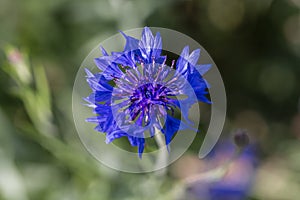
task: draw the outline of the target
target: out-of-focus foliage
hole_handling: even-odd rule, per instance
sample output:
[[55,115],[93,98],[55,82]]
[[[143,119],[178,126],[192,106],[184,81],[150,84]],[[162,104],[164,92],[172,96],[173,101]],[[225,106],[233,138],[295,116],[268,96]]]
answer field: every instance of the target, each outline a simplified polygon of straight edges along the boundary
[[[176,1],[146,0],[55,0],[49,1],[27,0],[0,0],[0,45],[1,49],[0,62],[0,200],[39,200],[76,199],[80,200],[117,199],[133,200],[138,199],[185,199],[184,195],[190,198],[202,198],[206,188],[219,188],[228,192],[230,187],[223,183],[239,183],[247,180],[240,172],[252,174],[253,178],[245,195],[250,199],[274,200],[281,199],[295,200],[299,198],[300,134],[299,100],[300,74],[300,0],[180,0]],[[129,174],[117,172],[109,169],[92,159],[82,146],[77,136],[73,123],[71,109],[71,94],[76,72],[86,54],[96,45],[118,31],[147,25],[174,29],[190,36],[200,43],[211,55],[223,76],[228,98],[228,117],[224,131],[223,137],[228,139],[230,130],[240,128],[249,130],[251,145],[255,145],[255,164],[242,157],[229,167],[229,173],[223,182],[212,182],[203,186],[201,190],[196,187],[186,188],[182,184],[187,177],[194,176],[215,166],[221,165],[232,155],[225,152],[202,161],[195,157],[201,143],[202,134],[197,138],[187,154],[169,167],[167,175],[162,176],[155,174]],[[204,126],[209,121],[205,109],[201,111]],[[222,199],[222,194],[215,198]]]

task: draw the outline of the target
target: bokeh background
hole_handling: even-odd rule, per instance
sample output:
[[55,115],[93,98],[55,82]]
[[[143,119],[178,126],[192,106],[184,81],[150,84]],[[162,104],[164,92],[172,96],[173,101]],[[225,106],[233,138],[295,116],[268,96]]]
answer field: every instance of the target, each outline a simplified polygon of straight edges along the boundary
[[[7,200],[96,200],[183,199],[199,199],[238,200],[242,199],[263,200],[298,200],[300,195],[300,105],[299,101],[300,73],[300,0],[294,0],[160,0],[55,0],[49,1],[27,0],[0,0],[0,169],[0,200]],[[196,139],[188,152],[168,168],[164,175],[154,174],[130,174],[114,171],[100,164],[89,155],[79,141],[73,122],[71,106],[71,98],[73,82],[80,64],[87,54],[100,42],[122,30],[146,26],[174,29],[188,35],[200,43],[209,53],[217,65],[222,75],[227,92],[228,110],[226,124],[220,142],[207,159],[199,160],[197,154],[203,135]],[[228,163],[234,153],[234,144],[231,139],[233,131],[240,128],[247,129],[252,143],[242,151],[240,156]],[[212,173],[191,184],[181,184],[185,180],[220,166],[226,166],[225,174],[218,178]]]

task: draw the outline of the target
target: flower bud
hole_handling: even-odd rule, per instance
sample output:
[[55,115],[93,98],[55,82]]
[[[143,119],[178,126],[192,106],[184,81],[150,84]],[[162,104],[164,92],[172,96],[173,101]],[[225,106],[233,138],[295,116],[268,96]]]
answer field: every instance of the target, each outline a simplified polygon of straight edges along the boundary
[[237,130],[234,134],[234,142],[238,147],[243,148],[247,146],[248,144],[249,146],[250,141],[249,134],[248,136],[247,130],[241,129]]

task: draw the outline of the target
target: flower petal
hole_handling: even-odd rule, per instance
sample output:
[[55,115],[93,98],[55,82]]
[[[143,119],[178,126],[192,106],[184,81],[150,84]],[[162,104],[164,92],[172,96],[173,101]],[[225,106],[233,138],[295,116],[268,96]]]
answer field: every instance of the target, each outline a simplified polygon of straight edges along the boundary
[[101,70],[103,75],[105,78],[110,80],[116,77],[118,78],[122,77],[123,73],[120,69],[118,65],[115,62],[116,57],[114,56],[103,56],[99,58],[95,58],[94,61],[97,67]]
[[139,40],[130,36],[126,35],[124,32],[120,31],[120,32],[124,37],[126,39],[126,43],[124,48],[124,52],[128,52],[132,51],[137,50],[139,46],[138,47],[139,43]]
[[190,55],[189,52],[189,47],[187,46],[185,46],[181,53],[181,54],[179,58],[176,63],[176,68],[177,72],[183,75],[186,75],[193,72],[194,67],[196,64],[200,56],[200,49],[198,49],[194,50]]
[[153,51],[151,56],[155,58],[157,58],[161,55],[162,47],[162,40],[159,32],[158,31],[154,39],[154,43],[152,48],[152,52]]
[[187,70],[188,64],[187,66],[187,61],[189,54],[189,46],[185,46],[181,53],[181,54],[176,63],[176,71],[181,74],[183,75]]
[[199,65],[196,65],[195,67],[197,70],[202,76],[210,70],[212,66],[212,64],[203,64]]
[[211,103],[205,96],[207,93],[206,88],[207,90],[207,85],[205,80],[202,77],[198,71],[195,71],[191,74],[189,74],[188,79],[189,84],[190,84],[194,91],[196,95],[198,100],[207,103]]
[[137,146],[138,148],[138,154],[141,159],[142,155],[142,154],[144,150],[145,144],[145,140],[146,139],[137,137],[129,136],[128,135],[128,139],[131,145],[133,146]]
[[104,57],[105,56],[109,56],[106,50],[101,46],[100,45],[100,49]]
[[167,115],[167,116],[166,120],[165,125],[162,131],[164,133],[165,137],[166,146],[167,145],[171,142],[171,141],[176,132],[178,131],[180,126],[181,120],[175,118],[170,116],[171,115]]
[[85,76],[88,78],[94,78],[94,74],[92,72],[91,73],[89,69],[85,68],[85,71],[87,75]]
[[127,134],[121,130],[116,130],[108,134],[106,134],[106,141],[105,141],[107,144],[112,142],[114,140],[125,136],[125,137],[129,135]]
[[152,62],[154,59],[156,63],[161,63],[164,61],[164,57],[161,57],[162,45],[162,40],[160,34],[161,33],[157,33],[155,37],[153,35],[151,31],[148,27],[145,27],[143,30],[141,39],[139,43],[139,47],[141,55],[144,60],[145,63],[152,63]]

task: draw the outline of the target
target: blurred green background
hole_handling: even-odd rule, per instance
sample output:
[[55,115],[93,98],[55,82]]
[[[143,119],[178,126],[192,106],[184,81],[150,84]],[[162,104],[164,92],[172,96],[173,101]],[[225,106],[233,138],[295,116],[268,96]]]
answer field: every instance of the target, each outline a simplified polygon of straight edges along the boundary
[[[144,199],[217,199],[298,200],[300,195],[300,105],[299,101],[300,73],[300,0],[165,0],[89,0],[85,1],[73,0],[55,0],[49,1],[27,0],[0,0],[0,93],[0,200],[50,200],[67,199],[90,200],[123,199],[127,200]],[[213,181],[206,191],[198,189],[190,190],[177,184],[182,180],[206,170],[211,162],[223,165],[217,156],[215,161],[198,160],[197,155],[198,145],[194,144],[184,156],[168,168],[166,175],[159,178],[154,174],[126,174],[109,169],[96,161],[86,152],[79,140],[72,120],[71,99],[73,82],[80,64],[87,54],[100,42],[120,31],[144,26],[162,27],[176,30],[190,36],[201,44],[209,53],[217,65],[222,75],[227,92],[228,110],[223,136],[224,141],[230,140],[232,129],[243,128],[248,130],[255,152],[251,158],[256,164],[236,160],[231,170],[226,174],[220,187],[226,192],[231,182],[238,183],[248,180],[246,174],[252,177],[244,195],[237,197],[225,197],[225,193],[217,197],[202,194],[219,183]],[[231,156],[225,153],[223,160]],[[19,56],[18,49],[24,54]]]

